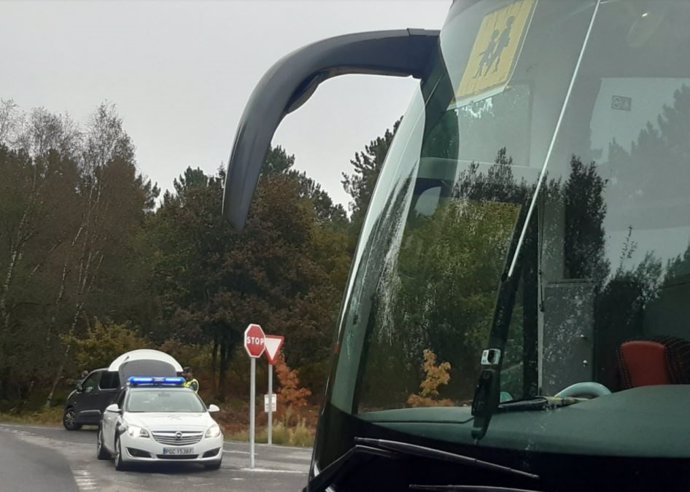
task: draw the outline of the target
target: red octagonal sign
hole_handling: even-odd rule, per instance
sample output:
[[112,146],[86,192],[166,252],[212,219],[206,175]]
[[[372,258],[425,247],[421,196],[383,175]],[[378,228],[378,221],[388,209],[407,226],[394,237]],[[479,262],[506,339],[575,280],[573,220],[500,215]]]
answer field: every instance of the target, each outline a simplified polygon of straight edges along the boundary
[[249,324],[244,333],[244,347],[249,356],[253,358],[260,358],[265,349],[265,335],[263,330],[259,324]]

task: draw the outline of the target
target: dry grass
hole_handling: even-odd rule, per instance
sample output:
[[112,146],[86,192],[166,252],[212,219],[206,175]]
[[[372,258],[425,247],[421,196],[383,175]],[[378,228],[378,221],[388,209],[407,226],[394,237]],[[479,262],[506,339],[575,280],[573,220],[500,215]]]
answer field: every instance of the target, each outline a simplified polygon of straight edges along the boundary
[[16,413],[10,412],[0,413],[0,422],[30,425],[44,425],[49,426],[60,425],[62,421],[63,408],[60,406],[44,410],[34,411],[28,411],[20,413]]
[[[314,438],[314,430],[308,427],[303,419],[296,426],[287,427],[279,422],[274,425],[272,431],[272,443],[278,445],[285,445],[301,447],[309,447],[313,446]],[[237,441],[249,441],[248,430],[246,427],[243,429],[226,433],[226,438]],[[255,441],[258,443],[268,443],[267,427],[261,427],[256,429]]]
[[[272,443],[279,445],[286,445],[304,447],[312,447],[315,434],[317,409],[313,408],[303,412],[303,416],[294,418],[291,425],[287,425],[288,420],[274,416],[274,423],[272,431]],[[221,411],[213,416],[223,428],[226,439],[241,441],[248,441],[249,418],[247,402],[239,401],[227,401],[221,405]],[[263,412],[257,412],[256,419],[256,429],[255,442],[262,443],[267,443],[267,414]]]

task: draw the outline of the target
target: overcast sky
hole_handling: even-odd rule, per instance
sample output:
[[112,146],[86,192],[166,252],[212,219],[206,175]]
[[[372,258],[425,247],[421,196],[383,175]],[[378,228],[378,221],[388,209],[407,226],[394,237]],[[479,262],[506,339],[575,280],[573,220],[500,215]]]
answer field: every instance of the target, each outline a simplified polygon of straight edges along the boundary
[[[114,103],[136,147],[139,169],[164,189],[172,188],[172,181],[190,165],[212,173],[227,162],[240,115],[258,79],[281,56],[308,43],[331,36],[360,31],[414,27],[440,29],[451,0],[356,1],[314,0],[175,2],[128,2],[122,1],[30,2],[17,0],[0,2],[0,99],[12,99],[25,111],[41,106],[55,113],[67,113],[82,124],[101,102]],[[349,201],[340,184],[340,172],[350,170],[349,160],[371,140],[385,132],[406,108],[416,81],[409,79],[358,75],[337,77],[322,84],[307,104],[284,119],[273,141],[296,156],[296,165],[318,181],[336,201],[345,204]]]

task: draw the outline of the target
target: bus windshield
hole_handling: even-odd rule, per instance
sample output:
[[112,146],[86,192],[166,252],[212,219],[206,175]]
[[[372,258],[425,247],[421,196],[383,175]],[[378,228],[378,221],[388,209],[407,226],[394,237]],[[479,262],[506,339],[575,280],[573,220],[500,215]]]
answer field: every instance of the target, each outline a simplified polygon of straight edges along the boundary
[[[455,2],[442,33],[432,76],[422,84],[401,124],[381,174],[361,235],[339,328],[337,362],[329,390],[329,403],[340,412],[368,423],[439,441],[472,444],[473,405],[486,349],[500,348],[498,407],[482,444],[499,448],[623,456],[690,457],[690,451],[676,425],[686,425],[687,388],[679,385],[690,382],[690,191],[690,6],[686,1],[492,1]],[[521,407],[517,402],[539,398],[543,405]]]

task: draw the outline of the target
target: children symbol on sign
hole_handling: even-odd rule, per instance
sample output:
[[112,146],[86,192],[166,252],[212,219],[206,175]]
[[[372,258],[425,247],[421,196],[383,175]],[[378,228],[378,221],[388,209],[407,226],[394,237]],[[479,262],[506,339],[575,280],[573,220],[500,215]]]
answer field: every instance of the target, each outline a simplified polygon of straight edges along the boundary
[[473,78],[486,76],[493,65],[493,71],[496,72],[500,64],[502,52],[510,45],[510,36],[515,17],[511,16],[506,20],[506,24],[502,31],[494,30],[490,40],[486,49],[480,53],[481,57],[478,69]]
[[[494,30],[492,34],[491,39],[487,47],[484,51],[480,53],[481,57],[478,69],[473,78],[484,76],[488,71],[493,61],[494,54],[496,50],[497,41],[499,34],[499,30]],[[486,72],[483,71],[486,66]]]

